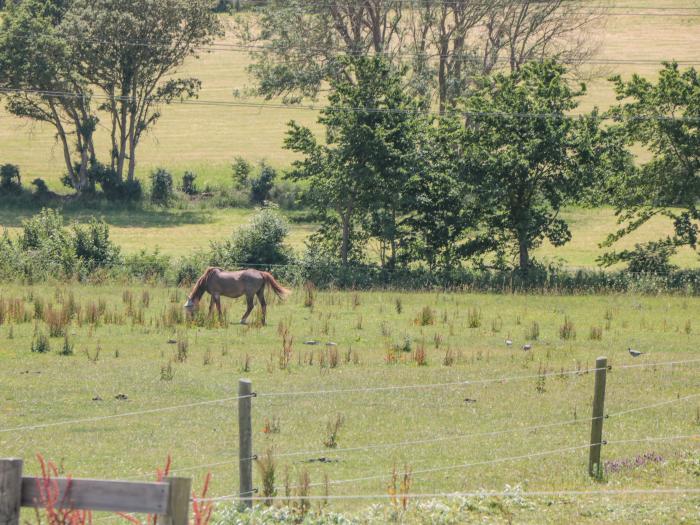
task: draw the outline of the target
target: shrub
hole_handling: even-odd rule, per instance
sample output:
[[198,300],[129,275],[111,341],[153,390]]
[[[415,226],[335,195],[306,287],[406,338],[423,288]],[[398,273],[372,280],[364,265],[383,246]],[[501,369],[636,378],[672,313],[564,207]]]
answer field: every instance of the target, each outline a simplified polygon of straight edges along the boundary
[[88,224],[84,225],[75,224],[73,228],[75,253],[88,270],[93,270],[97,268],[111,267],[118,263],[119,259],[120,249],[109,238],[109,226],[102,220],[99,221],[93,217]]
[[22,224],[22,232],[19,238],[19,247],[24,252],[31,252],[31,260],[35,270],[42,270],[49,273],[61,273],[67,275],[72,274],[76,266],[77,259],[71,238],[63,227],[63,217],[54,209],[42,209],[40,213],[29,219],[24,220]]
[[249,178],[252,172],[252,167],[250,163],[240,156],[237,156],[232,164],[233,178],[235,186],[239,188],[246,188],[249,184]]
[[250,182],[251,190],[250,197],[252,204],[261,204],[270,198],[270,192],[274,185],[274,181],[277,176],[277,171],[263,162],[260,166],[260,172],[258,176],[251,179]]
[[50,195],[50,191],[44,180],[40,178],[37,178],[32,181],[32,184],[35,188],[34,195],[38,197],[45,197]]
[[153,204],[164,206],[169,206],[173,199],[173,184],[172,175],[167,171],[161,168],[159,168],[150,174],[151,183],[151,195],[150,199]]
[[198,194],[198,190],[195,183],[197,176],[194,172],[186,171],[182,177],[182,182],[180,188],[182,192],[188,195],[194,195]]
[[270,265],[287,264],[290,259],[290,249],[284,244],[289,230],[288,222],[274,209],[270,207],[266,207],[259,210],[251,219],[248,225],[240,227],[234,234],[232,240],[221,243],[212,243],[211,264],[216,266],[233,267],[252,265],[259,265],[266,266]]
[[12,164],[5,164],[0,166],[0,193],[17,193],[21,191],[21,179],[19,167]]
[[125,257],[123,266],[128,275],[146,280],[160,279],[164,278],[170,265],[170,258],[166,255],[160,254],[157,248],[149,254],[145,249],[136,254]]

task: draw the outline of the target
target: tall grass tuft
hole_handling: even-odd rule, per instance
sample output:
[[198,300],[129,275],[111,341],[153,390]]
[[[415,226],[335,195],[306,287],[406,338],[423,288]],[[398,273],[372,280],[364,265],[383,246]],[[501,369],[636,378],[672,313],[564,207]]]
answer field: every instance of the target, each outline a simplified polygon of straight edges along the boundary
[[468,328],[477,328],[481,326],[481,321],[482,317],[480,309],[474,307],[468,309],[467,316]]
[[591,326],[590,328],[589,335],[589,339],[591,340],[595,340],[599,341],[602,340],[603,332],[603,331],[602,327],[598,326]]
[[414,323],[419,326],[426,326],[435,324],[435,313],[432,308],[428,306],[424,306],[415,319]]
[[574,339],[576,338],[576,332],[574,324],[568,316],[565,316],[563,324],[560,326],[559,331],[560,338],[565,340]]
[[48,353],[51,351],[49,338],[41,331],[36,330],[31,344],[31,353]]
[[64,337],[63,345],[61,350],[59,351],[59,355],[66,356],[70,356],[74,354],[74,345],[69,339],[67,333]]
[[534,341],[538,339],[540,334],[540,329],[538,321],[533,321],[530,326],[526,332],[525,336],[527,340]]
[[424,343],[420,341],[417,345],[415,350],[413,354],[413,359],[418,366],[427,366],[428,364],[426,348]]
[[180,338],[177,343],[177,350],[175,358],[177,362],[183,363],[187,361],[188,355],[188,340],[185,338]]
[[268,448],[265,452],[255,460],[262,483],[262,496],[267,499],[263,499],[265,505],[270,506],[273,504],[273,498],[278,494],[275,487],[276,477],[276,462],[273,455],[273,448]]
[[325,436],[323,440],[323,444],[328,448],[336,448],[338,445],[338,439],[339,433],[345,422],[344,416],[341,414],[337,414],[333,419],[327,421],[326,428],[326,432]]
[[307,281],[304,285],[304,307],[313,309],[315,303],[316,295],[316,288],[313,282]]

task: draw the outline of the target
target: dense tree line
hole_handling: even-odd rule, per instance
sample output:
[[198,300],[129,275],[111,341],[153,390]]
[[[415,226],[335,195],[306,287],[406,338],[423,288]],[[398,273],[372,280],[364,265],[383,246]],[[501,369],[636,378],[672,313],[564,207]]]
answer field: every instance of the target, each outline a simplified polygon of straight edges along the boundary
[[[565,205],[607,201],[615,204],[624,227],[606,241],[606,247],[656,214],[665,214],[674,221],[674,235],[633,250],[607,253],[600,259],[605,265],[624,260],[639,272],[668,271],[668,259],[678,245],[696,246],[699,218],[697,205],[700,195],[697,133],[700,105],[697,74],[692,69],[683,73],[673,64],[666,65],[656,85],[635,76],[629,83],[614,78],[617,95],[626,102],[603,115],[597,111],[575,114],[585,86],[571,84],[564,66],[553,60],[530,62],[515,71],[495,73],[476,81],[471,93],[442,116],[422,111],[420,100],[404,89],[406,70],[398,70],[378,56],[343,59],[344,76],[330,78],[329,102],[318,120],[327,130],[323,144],[309,130],[291,121],[285,143],[286,147],[304,156],[294,163],[290,177],[310,182],[306,198],[323,224],[312,240],[312,251],[339,258],[343,264],[362,262],[370,247],[376,247],[383,268],[393,268],[419,262],[434,268],[451,268],[467,260],[482,268],[502,269],[514,266],[527,273],[532,266],[531,251],[546,240],[558,247],[571,240],[571,233],[560,213]],[[656,153],[653,161],[636,167],[628,146],[640,142]]]

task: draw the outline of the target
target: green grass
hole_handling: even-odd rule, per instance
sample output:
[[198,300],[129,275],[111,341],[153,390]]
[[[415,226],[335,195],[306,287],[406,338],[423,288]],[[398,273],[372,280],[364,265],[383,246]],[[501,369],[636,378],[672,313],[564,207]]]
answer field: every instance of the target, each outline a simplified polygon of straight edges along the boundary
[[[318,131],[315,112],[295,109],[228,107],[176,104],[163,110],[163,116],[151,133],[144,138],[138,153],[138,174],[143,177],[156,166],[164,166],[174,170],[194,169],[212,182],[227,180],[230,173],[228,166],[235,156],[241,155],[250,160],[266,159],[274,166],[286,167],[295,156],[281,147],[287,121],[294,119]],[[599,42],[599,49],[594,58],[616,60],[696,60],[700,53],[700,16],[611,16],[593,31],[591,38]],[[61,151],[54,138],[55,133],[47,126],[30,124],[7,115],[3,108],[0,112],[0,163],[11,162],[20,165],[25,182],[38,177],[44,177],[52,189],[60,189],[59,179],[64,170]],[[202,80],[201,101],[235,101],[234,92],[243,92],[252,82],[245,69],[251,59],[245,52],[217,51],[212,53],[202,53],[200,60],[190,59],[180,71],[184,76],[193,75]],[[589,82],[589,93],[581,107],[586,110],[595,105],[605,109],[615,101],[610,84],[604,79],[616,72],[628,77],[634,72],[654,78],[660,65],[609,65],[581,72],[586,76],[594,75],[594,80]],[[100,157],[108,158],[108,130],[99,127],[97,139]],[[616,6],[629,5],[632,12],[639,12],[641,6],[655,7],[659,2],[630,0],[625,2],[615,1]],[[680,0],[664,2],[665,7],[683,7],[689,4]],[[230,33],[224,40],[234,43],[234,35]],[[260,99],[244,99],[253,102],[266,102]]]
[[[163,254],[178,256],[208,249],[211,241],[220,241],[229,237],[235,229],[246,223],[253,213],[253,209],[220,209],[207,206],[205,202],[199,206],[165,210],[148,206],[125,209],[113,206],[105,206],[92,209],[78,209],[68,206],[63,210],[67,225],[75,221],[84,221],[93,215],[103,216],[110,226],[111,237],[127,255],[145,248],[151,250],[158,247]],[[569,208],[561,216],[569,222],[573,236],[572,241],[563,247],[557,248],[547,243],[535,251],[535,256],[544,261],[559,262],[571,269],[597,269],[596,258],[604,251],[597,246],[608,234],[616,229],[616,220],[612,208]],[[638,231],[622,240],[615,249],[631,248],[637,243],[664,237],[672,232],[671,222],[659,216]],[[22,220],[32,216],[38,209],[0,208],[0,229],[7,228],[11,235],[18,235]],[[288,243],[298,251],[304,250],[304,240],[316,229],[316,225],[309,223],[292,223]],[[700,267],[700,259],[695,251],[684,247],[672,260],[674,264],[686,268]]]
[[[288,467],[294,481],[301,469],[308,469],[313,483],[377,475],[381,478],[330,487],[332,494],[385,494],[392,468],[410,465],[413,471],[477,462],[587,444],[594,374],[570,375],[429,388],[336,394],[266,397],[269,393],[363,388],[378,386],[444,383],[492,378],[511,378],[593,367],[596,357],[605,354],[613,368],[608,376],[606,410],[609,414],[697,393],[697,364],[624,369],[620,365],[696,359],[700,298],[620,295],[572,297],[369,292],[319,292],[313,309],[304,307],[304,292],[298,289],[285,303],[273,302],[268,311],[269,327],[163,325],[168,310],[180,311],[186,291],[166,288],[67,285],[26,287],[4,285],[2,298],[22,300],[31,317],[35,301],[60,309],[72,293],[83,314],[65,328],[76,354],[61,357],[62,337],[53,337],[48,355],[29,352],[35,330],[49,334],[45,321],[7,322],[0,326],[0,364],[3,402],[0,409],[0,429],[106,415],[236,396],[238,377],[250,377],[259,396],[254,399],[254,449],[258,455],[271,446],[279,456],[278,483]],[[0,433],[2,455],[26,458],[28,474],[36,473],[36,451],[61,464],[61,470],[81,477],[148,478],[169,452],[181,474],[195,477],[195,487],[208,469],[214,474],[213,496],[237,492],[237,443],[236,402],[228,402],[140,416]],[[604,460],[625,460],[650,451],[660,454],[665,461],[608,474],[602,483],[588,479],[586,450],[415,475],[411,492],[497,490],[519,484],[525,491],[698,487],[700,441],[678,440],[604,446]],[[514,522],[634,522],[636,518],[659,522],[692,521],[697,515],[698,497],[635,496],[631,497],[532,499],[533,508],[512,508]],[[609,441],[700,433],[698,398],[604,420],[604,438]],[[454,435],[440,442],[349,452],[325,448],[326,424],[340,413],[346,420],[337,437],[338,449]],[[92,325],[84,321],[89,302],[102,301],[110,321]],[[458,436],[573,420],[577,423],[490,436]],[[336,368],[319,365],[327,341],[336,342],[341,361]],[[280,369],[283,327],[294,337],[289,368]],[[408,342],[412,350],[424,345],[428,364],[418,367],[410,352],[392,351]],[[535,320],[541,331],[530,352],[519,350]],[[225,300],[228,319],[237,319],[244,309],[241,301]],[[168,340],[188,341],[188,356],[185,362],[173,361],[178,348]],[[332,509],[356,511],[370,502],[333,502]],[[559,331],[566,317],[572,322],[577,338],[562,339]],[[265,419],[279,418],[280,433],[263,434]],[[434,325],[415,322],[426,306],[434,311]],[[161,380],[161,369],[172,361],[173,379]],[[648,353],[636,360],[626,353],[629,345]],[[602,328],[602,340],[588,340],[591,327]],[[469,328],[475,309],[481,313],[479,327]],[[125,292],[131,291],[133,308],[128,315]],[[150,293],[148,308],[140,303],[144,289]],[[302,344],[311,338],[322,343],[316,347]],[[444,365],[448,348],[455,362]],[[510,349],[503,342],[509,336],[516,343]],[[281,457],[295,451],[309,451],[299,456]],[[206,468],[193,468],[202,464],[228,462]],[[128,395],[127,402],[114,399],[120,393]],[[337,462],[308,462],[323,457]]]

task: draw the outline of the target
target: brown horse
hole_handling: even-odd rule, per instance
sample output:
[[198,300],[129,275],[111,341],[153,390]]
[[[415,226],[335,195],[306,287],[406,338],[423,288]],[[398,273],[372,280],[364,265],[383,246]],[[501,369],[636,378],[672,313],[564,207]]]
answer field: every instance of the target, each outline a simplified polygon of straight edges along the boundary
[[204,293],[207,292],[212,296],[209,308],[209,315],[211,315],[215,304],[220,317],[222,314],[220,300],[221,295],[235,299],[245,294],[247,302],[247,309],[241,320],[244,325],[254,306],[254,296],[257,295],[262,308],[262,324],[265,325],[266,309],[266,303],[264,295],[265,284],[268,284],[278,297],[284,298],[290,291],[281,286],[270,273],[253,269],[249,269],[233,272],[225,271],[220,268],[209,267],[195,284],[184,306],[191,315],[197,307]]

